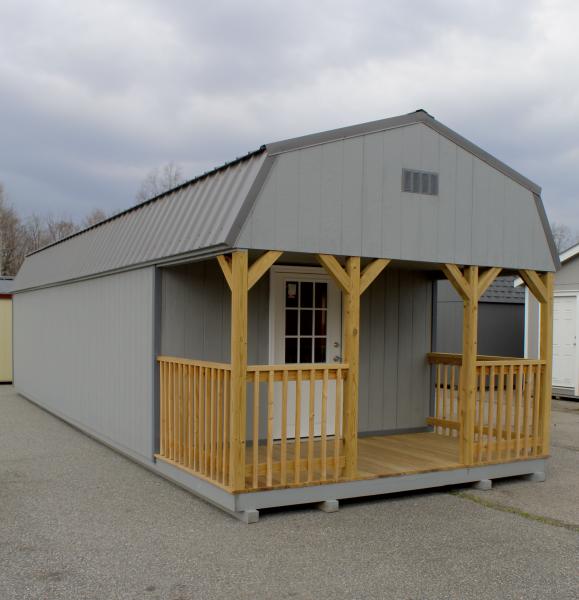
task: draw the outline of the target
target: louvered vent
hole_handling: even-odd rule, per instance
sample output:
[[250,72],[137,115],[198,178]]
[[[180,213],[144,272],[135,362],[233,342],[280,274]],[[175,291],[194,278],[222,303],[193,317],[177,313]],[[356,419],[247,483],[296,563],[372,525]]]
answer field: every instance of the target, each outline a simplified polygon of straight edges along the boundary
[[402,191],[412,193],[432,195],[438,195],[438,173],[403,169],[402,174]]

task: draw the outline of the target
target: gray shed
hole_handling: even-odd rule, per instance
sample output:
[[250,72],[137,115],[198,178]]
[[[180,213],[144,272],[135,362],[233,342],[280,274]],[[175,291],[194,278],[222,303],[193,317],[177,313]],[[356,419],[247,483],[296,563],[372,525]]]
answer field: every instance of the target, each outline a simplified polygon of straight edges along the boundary
[[[549,440],[550,343],[544,343],[538,360],[477,354],[477,312],[479,299],[498,276],[520,274],[531,282],[546,315],[552,308],[550,285],[558,263],[538,186],[420,110],[407,115],[273,143],[28,256],[14,284],[14,378],[19,393],[142,464],[247,521],[255,521],[261,508],[314,502],[331,511],[339,499],[543,471]],[[434,283],[446,276],[461,297],[464,324],[461,353],[433,353]],[[548,342],[549,326],[541,332]]]
[[[553,358],[553,375],[552,384],[555,395],[563,397],[579,398],[579,352],[577,341],[579,334],[579,243],[560,254],[561,269],[555,274],[554,283]],[[536,300],[526,287],[522,287],[523,281],[519,279],[516,284],[525,294],[525,356],[530,358],[537,357],[540,351],[540,323],[539,306]]]
[[[478,319],[479,325],[478,350],[480,354],[519,357],[523,357],[525,348],[524,328],[525,314],[525,292],[523,288],[514,286],[515,276],[507,276],[497,278],[480,298]],[[462,347],[462,300],[448,281],[439,281],[436,291],[436,315],[435,350],[442,352],[460,352]]]

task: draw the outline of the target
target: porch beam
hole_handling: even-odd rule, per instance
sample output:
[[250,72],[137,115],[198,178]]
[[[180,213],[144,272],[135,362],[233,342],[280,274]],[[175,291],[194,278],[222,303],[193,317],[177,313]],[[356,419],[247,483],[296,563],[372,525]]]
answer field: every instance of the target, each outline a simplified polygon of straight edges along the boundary
[[317,254],[317,259],[342,290],[344,293],[349,294],[351,288],[350,279],[347,273],[335,257],[335,256],[327,254]]
[[229,483],[233,490],[243,490],[245,486],[245,446],[246,424],[246,388],[247,354],[248,289],[248,253],[245,249],[232,252],[231,271],[231,356],[230,431],[230,479]]
[[392,261],[389,259],[376,259],[369,263],[364,269],[361,274],[360,283],[360,295],[364,293],[366,290],[387,266]]
[[217,255],[217,260],[220,267],[222,271],[228,285],[231,290],[232,288],[232,273],[231,258],[225,255]]
[[486,269],[481,275],[479,272],[478,295],[478,300],[483,295],[498,276],[503,269],[500,267],[493,267]]
[[469,283],[457,265],[453,264],[443,264],[442,269],[446,277],[450,282],[463,300],[464,301],[470,300],[471,294],[471,288]]
[[248,291],[252,288],[279,258],[284,252],[269,250],[262,255],[250,266],[248,273]]
[[460,461],[466,465],[472,465],[474,461],[474,436],[476,391],[477,393],[476,376],[478,313],[478,293],[479,286],[478,267],[474,266],[465,267],[464,279],[465,297],[463,307],[463,334],[462,343],[463,347],[460,383],[461,409],[460,448]]
[[360,267],[360,257],[349,257],[346,262],[346,274],[349,283],[348,290],[345,294],[344,301],[344,340],[345,344],[344,351],[345,359],[348,365],[348,373],[345,382],[345,389],[343,409],[343,431],[345,462],[344,477],[351,479],[357,474],[358,445],[358,397],[359,375],[359,344],[361,280]]
[[547,287],[539,275],[535,271],[523,269],[519,271],[521,277],[531,292],[540,303],[546,303],[548,299]]
[[553,297],[554,277],[554,273],[546,273],[541,277],[541,282],[545,288],[545,299],[540,305],[540,358],[545,361],[544,374],[541,383],[541,404],[540,408],[541,420],[541,430],[542,436],[541,449],[543,454],[548,454],[550,449],[551,413],[552,391],[552,365],[553,343]]

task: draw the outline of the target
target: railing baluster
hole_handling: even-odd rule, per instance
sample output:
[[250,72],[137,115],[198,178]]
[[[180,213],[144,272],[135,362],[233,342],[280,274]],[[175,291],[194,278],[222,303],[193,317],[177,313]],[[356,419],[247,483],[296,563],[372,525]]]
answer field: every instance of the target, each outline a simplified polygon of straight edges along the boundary
[[295,401],[295,419],[294,442],[294,483],[300,483],[301,463],[301,409],[302,387],[302,370],[298,369],[296,376]]
[[531,365],[528,365],[526,371],[524,385],[525,383],[524,395],[523,418],[523,458],[529,455],[529,423],[530,401],[531,383],[533,370]]
[[229,459],[229,426],[230,404],[230,371],[226,370],[224,374],[224,383],[223,406],[224,415],[223,424],[223,454],[222,458],[223,462],[222,473],[222,480],[224,484],[228,481]]
[[253,477],[252,484],[254,488],[258,488],[258,475],[259,453],[259,384],[259,372],[256,370],[253,375],[253,432],[252,443],[253,465]]
[[281,444],[280,463],[281,461],[280,470],[280,484],[285,485],[287,481],[287,403],[288,381],[288,374],[287,370],[284,370],[282,376],[282,391],[281,414]]
[[271,487],[273,483],[273,441],[274,399],[274,373],[271,369],[268,373],[268,411],[267,442],[267,452],[266,483],[267,487]]
[[496,447],[497,459],[501,460],[504,445],[503,442],[503,413],[505,393],[505,369],[502,364],[499,368],[499,372],[497,408],[497,427],[496,436],[497,440]]
[[493,452],[496,446],[496,428],[494,416],[495,412],[495,367],[494,365],[490,367],[489,380],[489,397],[487,415],[488,413],[487,426],[487,452],[486,456],[488,462],[493,459]]
[[159,448],[161,456],[166,456],[166,417],[165,413],[166,401],[166,385],[165,362],[161,361],[159,364],[160,390],[160,407],[159,411],[160,415],[160,433]]
[[521,439],[521,409],[523,401],[523,392],[524,374],[523,367],[521,364],[518,369],[517,378],[515,413],[515,457],[520,457]]
[[339,481],[340,471],[340,442],[341,438],[340,427],[341,401],[343,384],[342,379],[342,369],[338,368],[336,372],[336,385],[335,408],[334,433],[334,477],[335,481]]
[[486,367],[477,367],[478,383],[478,429],[477,433],[478,437],[478,443],[476,456],[478,462],[482,462],[484,437],[483,433],[484,419],[484,410],[486,395]]
[[[444,373],[443,392],[444,408],[443,415],[444,413],[444,419],[450,420],[450,405],[448,385],[448,377],[449,365],[444,365]],[[450,432],[450,428],[447,426],[445,429],[445,435],[449,436]]]
[[307,468],[308,478],[308,482],[313,481],[314,446],[315,409],[315,371],[312,367],[309,374],[309,421],[308,444],[308,463]]
[[508,459],[511,455],[512,449],[511,450],[513,419],[513,396],[514,374],[514,366],[510,365],[508,369],[507,382],[507,398],[505,419],[506,441],[506,450],[505,454]]
[[[441,369],[442,365],[438,363],[436,370],[436,414],[439,419],[443,419],[443,408],[441,400]],[[435,430],[440,434],[442,434],[443,429],[441,425]]]
[[540,425],[541,403],[541,381],[543,365],[537,365],[536,370],[536,375],[534,380],[533,399],[534,397],[533,408],[533,455],[539,455],[539,437]]
[[328,370],[326,367],[323,371],[322,398],[321,407],[321,480],[324,481],[327,479],[327,407],[328,385]]

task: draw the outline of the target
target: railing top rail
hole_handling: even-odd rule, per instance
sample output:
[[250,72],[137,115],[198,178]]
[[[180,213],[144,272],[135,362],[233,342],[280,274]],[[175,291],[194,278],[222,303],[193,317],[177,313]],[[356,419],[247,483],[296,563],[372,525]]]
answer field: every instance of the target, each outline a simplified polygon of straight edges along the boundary
[[[486,355],[477,355],[476,366],[515,366],[538,365],[545,365],[546,361],[538,359],[527,359],[516,357],[510,357]],[[462,365],[462,355],[458,354],[437,352],[427,353],[427,357],[430,364],[445,364]]]
[[288,371],[309,371],[314,370],[319,371],[330,370],[334,371],[338,369],[347,370],[349,365],[345,363],[315,363],[311,364],[280,364],[258,365],[251,365],[246,368],[250,372]]
[[481,367],[502,366],[538,366],[547,364],[545,360],[533,359],[504,358],[496,360],[477,360],[476,365]]
[[196,366],[226,370],[231,370],[231,365],[228,363],[224,363],[207,361],[170,356],[161,355],[157,357],[157,361],[161,363],[168,363],[188,365],[192,366]]
[[460,365],[462,362],[462,354],[447,353],[437,352],[432,352],[427,354],[427,356],[429,363],[434,364],[438,363],[441,364],[453,364]]

